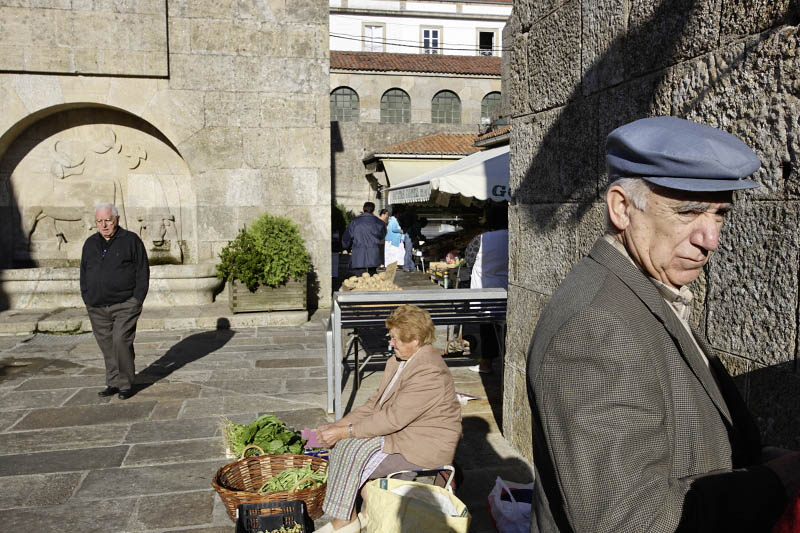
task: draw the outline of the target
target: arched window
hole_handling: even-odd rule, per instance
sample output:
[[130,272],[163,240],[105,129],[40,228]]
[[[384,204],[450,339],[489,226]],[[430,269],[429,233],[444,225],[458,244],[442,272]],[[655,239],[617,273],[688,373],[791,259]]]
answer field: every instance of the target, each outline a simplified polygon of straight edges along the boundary
[[486,94],[481,103],[481,123],[487,123],[491,122],[492,116],[497,116],[501,102],[501,92],[491,92]]
[[357,93],[352,89],[348,87],[338,87],[330,93],[330,121],[352,122],[350,121],[359,122],[359,98]]
[[461,102],[457,95],[451,91],[443,90],[434,95],[431,105],[431,119],[432,123],[461,124]]
[[381,123],[409,123],[411,116],[411,105],[409,95],[401,89],[394,88],[385,92],[381,98],[380,109],[380,119]]

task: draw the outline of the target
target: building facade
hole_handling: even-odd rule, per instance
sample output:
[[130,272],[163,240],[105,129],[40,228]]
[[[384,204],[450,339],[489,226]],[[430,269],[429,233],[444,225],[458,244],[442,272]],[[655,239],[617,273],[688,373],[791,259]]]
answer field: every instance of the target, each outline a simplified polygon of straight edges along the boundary
[[421,0],[415,1],[393,0],[330,0],[330,50],[399,53],[412,53],[458,55],[479,55],[502,56],[501,38],[503,26],[511,13],[512,0]]
[[335,201],[357,212],[366,200],[382,202],[375,183],[368,180],[363,162],[364,156],[382,147],[437,133],[476,133],[499,114],[501,101],[500,58],[481,56],[460,56],[332,51],[330,79],[331,139],[331,173]]

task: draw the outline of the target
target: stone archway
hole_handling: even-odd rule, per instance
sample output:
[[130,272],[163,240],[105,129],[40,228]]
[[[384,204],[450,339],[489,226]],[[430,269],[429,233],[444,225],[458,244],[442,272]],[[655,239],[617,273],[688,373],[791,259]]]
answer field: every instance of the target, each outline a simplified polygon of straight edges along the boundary
[[196,210],[189,168],[169,140],[150,124],[133,115],[116,109],[92,106],[59,111],[38,120],[18,135],[0,160],[0,174],[5,176],[10,186],[10,200],[4,208],[13,212],[2,218],[11,222],[11,227],[0,235],[0,250],[12,252],[14,266],[75,266],[79,261],[83,240],[94,231],[93,206],[99,202],[113,202],[119,208],[121,225],[139,234],[145,243],[152,264],[167,263],[195,263],[197,259]]

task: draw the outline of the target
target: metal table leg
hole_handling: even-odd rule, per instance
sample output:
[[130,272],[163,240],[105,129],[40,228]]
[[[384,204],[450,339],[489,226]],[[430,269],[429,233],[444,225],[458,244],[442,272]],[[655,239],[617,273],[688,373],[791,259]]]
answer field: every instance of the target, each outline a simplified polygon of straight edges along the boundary
[[325,336],[326,342],[326,366],[327,388],[327,413],[334,413],[334,386],[335,382],[334,373],[334,355],[332,321],[332,316],[331,316]]

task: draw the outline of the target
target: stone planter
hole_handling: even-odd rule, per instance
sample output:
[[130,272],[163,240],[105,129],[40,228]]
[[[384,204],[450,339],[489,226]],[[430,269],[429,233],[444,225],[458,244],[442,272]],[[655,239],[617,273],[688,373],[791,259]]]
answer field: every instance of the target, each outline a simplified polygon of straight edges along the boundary
[[250,292],[245,285],[235,280],[228,283],[229,307],[233,313],[268,311],[299,310],[306,310],[306,295],[307,281],[305,277],[302,281],[289,280],[284,286],[274,288],[259,286],[255,292]]

